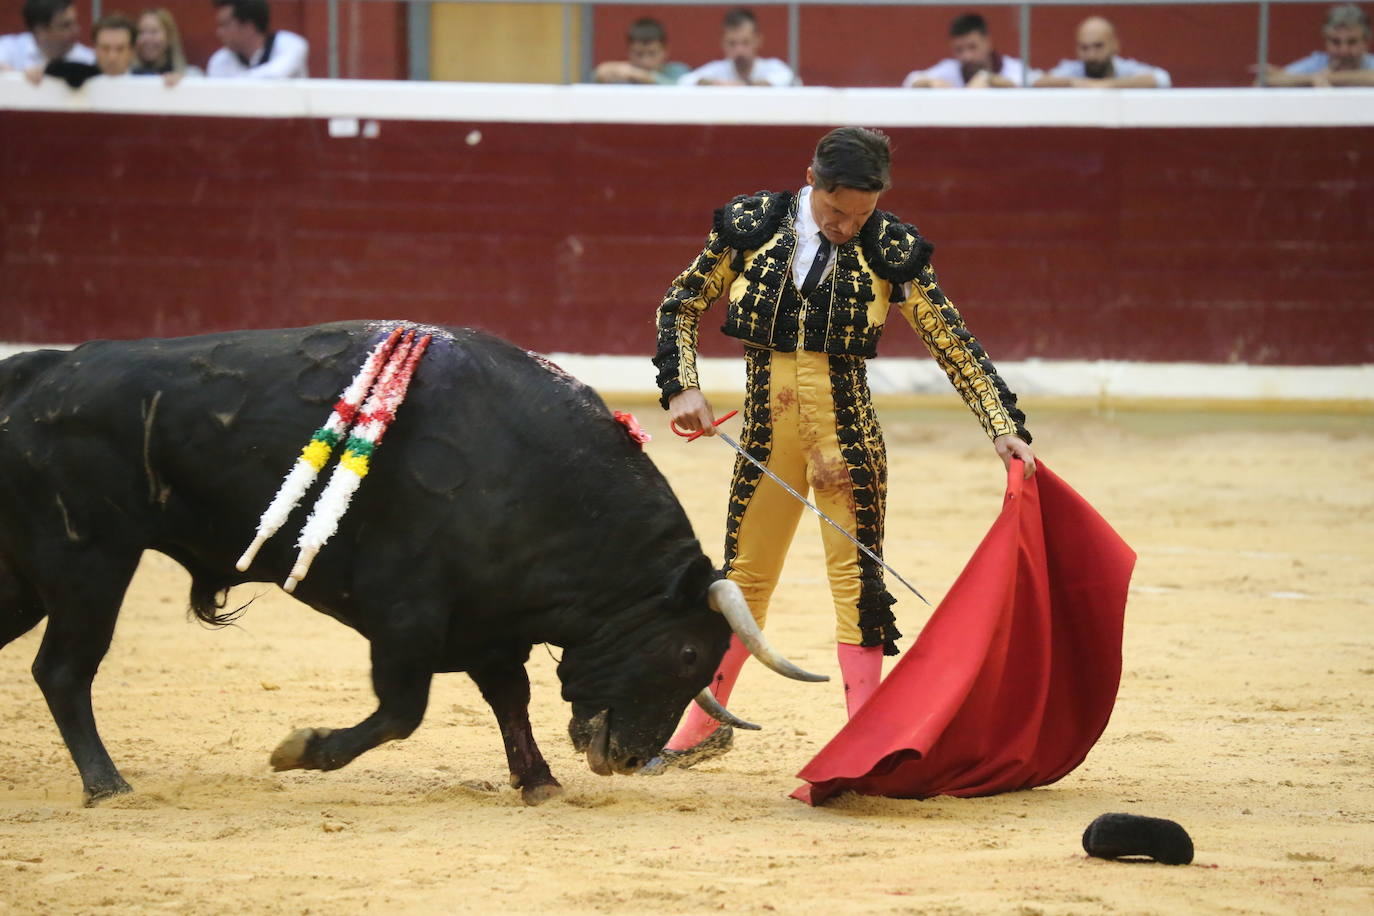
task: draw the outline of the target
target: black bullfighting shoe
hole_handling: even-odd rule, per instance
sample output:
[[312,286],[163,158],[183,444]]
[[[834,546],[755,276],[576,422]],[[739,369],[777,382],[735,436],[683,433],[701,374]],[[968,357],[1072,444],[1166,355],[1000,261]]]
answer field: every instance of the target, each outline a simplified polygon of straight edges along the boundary
[[1127,814],[1102,814],[1087,827],[1082,839],[1083,848],[1090,856],[1107,859],[1146,857],[1167,865],[1184,865],[1193,862],[1194,848],[1191,838],[1181,825],[1171,820]]
[[733,727],[727,724],[722,725],[693,747],[682,750],[665,748],[638,771],[640,775],[660,775],[670,767],[689,768],[697,764],[723,755],[733,748]]

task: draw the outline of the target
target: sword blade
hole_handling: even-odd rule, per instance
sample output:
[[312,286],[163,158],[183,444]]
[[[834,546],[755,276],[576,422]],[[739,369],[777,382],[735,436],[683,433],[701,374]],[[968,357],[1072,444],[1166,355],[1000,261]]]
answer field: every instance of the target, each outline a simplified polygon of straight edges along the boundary
[[722,440],[738,454],[756,467],[833,528],[839,532],[871,559],[879,564],[925,603],[929,606],[930,602],[910,583],[904,577],[855,537],[757,459],[751,455],[736,441],[727,434],[717,430],[716,437]]

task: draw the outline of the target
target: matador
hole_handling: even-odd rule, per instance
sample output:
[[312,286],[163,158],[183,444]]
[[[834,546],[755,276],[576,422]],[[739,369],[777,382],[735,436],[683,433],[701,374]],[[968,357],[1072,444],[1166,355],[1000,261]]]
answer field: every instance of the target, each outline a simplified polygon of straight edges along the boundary
[[[889,140],[882,132],[845,126],[821,138],[799,193],[762,191],[736,197],[717,212],[703,252],[672,283],[657,313],[657,379],[664,405],[679,428],[714,433],[714,413],[699,388],[696,361],[699,322],[704,311],[723,294],[729,299],[721,331],[744,342],[747,383],[741,446],[803,495],[810,492],[819,508],[879,557],[882,549],[887,468],[884,444],[866,378],[866,361],[875,355],[889,309],[895,305],[916,331],[987,433],[1005,463],[1019,457],[1033,474],[1034,458],[1017,400],[939,286],[930,262],[933,248],[914,227],[877,208],[880,195],[891,186]],[[884,654],[896,654],[899,637],[881,567],[832,527],[820,525],[836,619],[837,651],[850,717],[879,684]],[[723,573],[739,585],[760,625],[765,623],[769,602],[804,506],[752,464],[737,456],[729,493]],[[734,732],[694,708],[646,772],[661,772],[667,765],[690,766],[731,749]],[[725,704],[749,650],[733,640],[712,683],[713,693]]]

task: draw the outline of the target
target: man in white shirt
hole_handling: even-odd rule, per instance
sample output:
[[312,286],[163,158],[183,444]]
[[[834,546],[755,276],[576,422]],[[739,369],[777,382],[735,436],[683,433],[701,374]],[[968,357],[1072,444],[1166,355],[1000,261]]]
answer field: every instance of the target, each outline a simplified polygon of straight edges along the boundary
[[1063,60],[1047,74],[1036,79],[1032,85],[1043,88],[1170,88],[1171,80],[1167,71],[1135,60],[1118,57],[1119,45],[1112,24],[1104,18],[1095,16],[1082,21],[1076,36],[1078,58],[1074,60]]
[[679,85],[762,86],[789,86],[801,83],[786,62],[776,58],[762,58],[758,56],[764,39],[758,29],[756,17],[750,9],[739,8],[728,11],[723,20],[723,47],[725,58],[704,65],[682,76]]
[[267,0],[213,0],[216,7],[217,35],[225,46],[214,53],[207,64],[206,76],[215,78],[282,79],[307,78],[308,42],[301,36],[285,30],[271,31]]
[[985,19],[980,14],[969,12],[954,19],[949,30],[952,57],[942,60],[929,69],[913,71],[906,76],[902,85],[907,88],[1008,88],[1022,86],[1025,81],[1025,67],[1019,59],[1005,56],[996,51],[991,40]]
[[22,12],[27,32],[0,36],[0,70],[13,69],[26,71],[35,67],[42,68],[51,60],[64,60],[95,65],[95,55],[92,49],[78,43],[79,21],[71,0],[26,0]]

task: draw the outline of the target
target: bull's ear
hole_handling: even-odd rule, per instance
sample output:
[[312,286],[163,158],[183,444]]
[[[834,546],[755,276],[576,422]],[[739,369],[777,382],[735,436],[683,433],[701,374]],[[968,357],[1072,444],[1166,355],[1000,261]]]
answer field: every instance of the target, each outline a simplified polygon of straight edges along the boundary
[[708,588],[719,576],[704,553],[690,561],[680,572],[675,583],[670,586],[670,594],[688,605],[705,603]]

